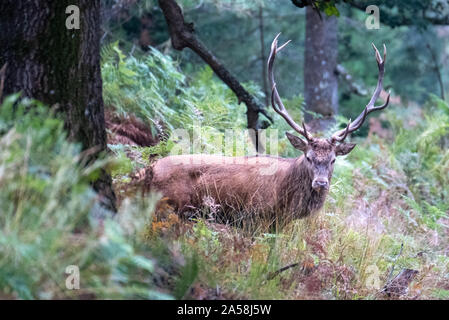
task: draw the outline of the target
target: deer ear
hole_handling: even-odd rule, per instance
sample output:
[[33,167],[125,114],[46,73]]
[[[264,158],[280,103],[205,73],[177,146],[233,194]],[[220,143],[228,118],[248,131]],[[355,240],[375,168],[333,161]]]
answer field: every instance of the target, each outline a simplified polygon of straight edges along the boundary
[[290,142],[295,148],[304,152],[305,152],[308,144],[305,141],[298,137],[287,132],[286,131],[286,135]]
[[336,148],[336,155],[339,156],[346,155],[351,152],[356,145],[357,144],[349,143],[341,143],[343,144],[339,144]]

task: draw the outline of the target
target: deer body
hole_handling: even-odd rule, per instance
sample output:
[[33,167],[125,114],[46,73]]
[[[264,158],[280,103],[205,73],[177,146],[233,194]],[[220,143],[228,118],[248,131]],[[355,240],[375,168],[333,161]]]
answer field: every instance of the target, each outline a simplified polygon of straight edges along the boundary
[[[242,212],[259,215],[267,214],[271,217],[303,218],[317,212],[324,204],[330,185],[336,157],[348,154],[356,145],[344,142],[348,135],[360,128],[369,113],[386,108],[389,102],[390,94],[382,106],[374,106],[381,93],[386,55],[385,45],[383,59],[375,46],[373,46],[379,71],[377,85],[373,95],[361,114],[353,122],[349,121],[345,129],[341,129],[327,139],[314,137],[308,132],[304,123],[300,126],[289,115],[279,96],[274,78],[274,63],[276,55],[288,42],[280,47],[276,46],[279,35],[273,41],[268,62],[268,73],[272,88],[271,105],[302,138],[286,132],[287,137],[292,145],[304,154],[298,158],[287,159],[265,156],[238,158],[198,155],[171,156],[159,160],[153,165],[151,187],[159,191],[173,203],[180,212],[201,207],[207,198],[212,199],[214,203],[219,204],[223,211],[237,213]],[[269,173],[274,164],[276,170]]]
[[[244,212],[254,215],[262,215],[269,218],[279,217],[280,212],[284,216],[295,218],[302,218],[318,211],[324,203],[328,190],[323,188],[316,190],[312,188],[313,173],[307,165],[304,156],[297,158],[282,158],[266,156],[232,158],[228,157],[197,155],[183,155],[166,157],[156,162],[153,167],[153,173],[152,186],[162,193],[165,198],[173,199],[172,203],[180,213],[202,207],[207,198],[211,199],[218,204],[224,213]],[[264,174],[265,170],[270,174]]]

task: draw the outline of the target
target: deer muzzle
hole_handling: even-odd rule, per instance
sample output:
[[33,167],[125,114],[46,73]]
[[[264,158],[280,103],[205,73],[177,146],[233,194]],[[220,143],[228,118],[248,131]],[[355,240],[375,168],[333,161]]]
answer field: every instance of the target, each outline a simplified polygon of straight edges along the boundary
[[318,177],[320,178],[315,178],[312,182],[312,188],[317,191],[324,190],[328,190],[329,188],[329,182],[327,178],[323,177]]

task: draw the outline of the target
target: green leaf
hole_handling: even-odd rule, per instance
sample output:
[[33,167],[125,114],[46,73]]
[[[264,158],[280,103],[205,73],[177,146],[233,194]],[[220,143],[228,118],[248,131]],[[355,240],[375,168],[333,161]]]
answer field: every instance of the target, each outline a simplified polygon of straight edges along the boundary
[[325,14],[328,16],[332,16],[334,15],[338,17],[340,16],[339,10],[336,8],[335,4],[331,3],[326,3],[324,9]]

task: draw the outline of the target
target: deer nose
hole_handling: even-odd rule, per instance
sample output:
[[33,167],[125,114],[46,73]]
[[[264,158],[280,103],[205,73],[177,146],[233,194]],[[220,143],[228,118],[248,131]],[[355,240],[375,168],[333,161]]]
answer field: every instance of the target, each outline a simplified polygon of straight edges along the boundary
[[327,189],[328,187],[328,180],[323,178],[317,178],[319,179],[315,179],[312,184],[312,188],[317,189],[322,189],[320,188]]

